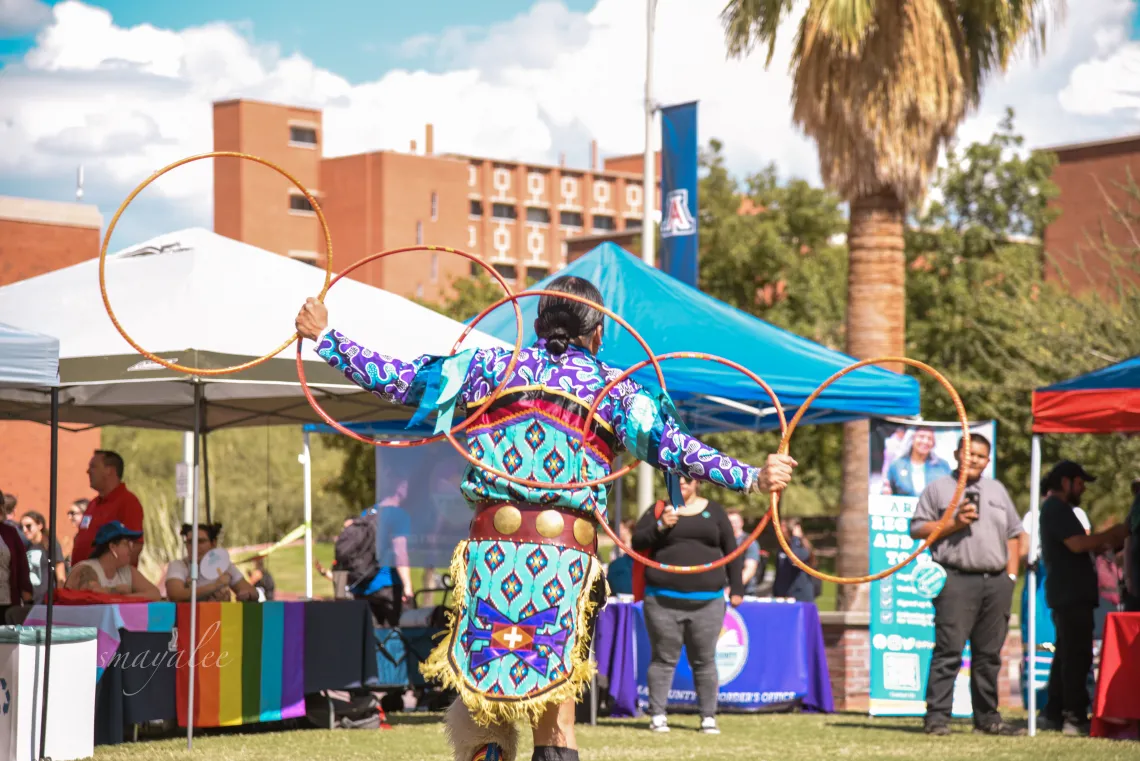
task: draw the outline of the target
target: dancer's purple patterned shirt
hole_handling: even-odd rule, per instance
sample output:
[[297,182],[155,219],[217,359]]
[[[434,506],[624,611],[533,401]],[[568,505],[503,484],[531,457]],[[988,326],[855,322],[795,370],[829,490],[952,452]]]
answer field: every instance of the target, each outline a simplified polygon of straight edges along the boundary
[[[469,451],[479,460],[519,478],[558,483],[587,480],[607,475],[616,456],[622,449],[662,470],[744,492],[758,475],[757,469],[733,459],[680,430],[673,418],[663,412],[657,399],[636,382],[628,379],[617,385],[599,405],[583,448],[581,432],[582,422],[597,393],[619,373],[574,344],[561,356],[550,355],[541,340],[521,351],[512,377],[500,397],[466,430]],[[318,340],[317,352],[327,363],[364,389],[389,402],[418,407],[432,375],[447,358],[425,355],[408,362],[370,351],[335,330],[327,330]],[[460,490],[471,503],[508,501],[544,504],[587,512],[607,506],[604,486],[572,490],[539,489],[522,486],[474,467],[468,467]],[[502,381],[513,352],[501,349],[482,349],[475,352],[466,370],[459,398],[469,412],[477,409]]]

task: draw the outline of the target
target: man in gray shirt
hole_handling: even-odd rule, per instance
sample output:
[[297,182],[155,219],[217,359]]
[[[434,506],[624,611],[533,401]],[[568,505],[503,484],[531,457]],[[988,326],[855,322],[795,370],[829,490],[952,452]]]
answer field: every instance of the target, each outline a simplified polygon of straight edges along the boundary
[[[959,442],[958,464],[966,470],[967,486],[959,509],[931,548],[932,559],[947,571],[945,585],[933,602],[935,610],[935,644],[931,659],[926,698],[925,730],[929,735],[949,735],[954,683],[961,666],[962,652],[967,641],[971,644],[971,694],[975,732],[996,735],[1024,735],[1024,730],[1005,723],[998,711],[998,680],[1001,663],[1001,650],[1007,635],[1012,597],[1020,561],[1019,541],[1023,533],[1021,520],[1006,489],[998,481],[981,476],[990,459],[992,448],[988,439],[975,433]],[[909,528],[912,538],[923,540],[932,535],[949,506],[960,474],[956,471],[927,485],[919,499]]]

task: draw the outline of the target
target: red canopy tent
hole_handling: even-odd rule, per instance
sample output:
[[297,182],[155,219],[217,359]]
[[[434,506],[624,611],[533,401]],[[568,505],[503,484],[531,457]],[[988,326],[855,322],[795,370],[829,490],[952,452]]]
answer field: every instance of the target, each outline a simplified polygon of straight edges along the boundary
[[[1140,355],[1099,370],[1035,390],[1032,397],[1033,431],[1031,454],[1031,473],[1030,568],[1027,582],[1031,590],[1036,588],[1036,573],[1033,565],[1038,547],[1037,539],[1041,472],[1040,435],[1045,434],[1099,434],[1140,432]],[[1035,657],[1029,657],[1029,680],[1032,688],[1028,691],[1030,735],[1036,732],[1036,696]],[[1036,649],[1036,594],[1028,594],[1029,653]]]
[[1034,434],[1110,433],[1132,433],[1140,431],[1140,355],[1108,367],[1034,391],[1032,402]]

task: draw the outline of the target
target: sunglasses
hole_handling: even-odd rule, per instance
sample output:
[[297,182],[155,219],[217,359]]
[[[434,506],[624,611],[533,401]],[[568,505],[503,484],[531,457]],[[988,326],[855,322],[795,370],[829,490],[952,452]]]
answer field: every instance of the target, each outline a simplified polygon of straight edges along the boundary
[[21,524],[23,529],[27,531],[35,530],[36,524],[29,522],[25,522]]

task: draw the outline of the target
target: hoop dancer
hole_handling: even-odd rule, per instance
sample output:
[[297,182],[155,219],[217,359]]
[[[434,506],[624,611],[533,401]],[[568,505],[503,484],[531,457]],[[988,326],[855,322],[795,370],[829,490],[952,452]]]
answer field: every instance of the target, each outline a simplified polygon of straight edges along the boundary
[[[588,642],[608,589],[598,557],[593,511],[607,503],[605,488],[536,488],[517,484],[470,465],[459,488],[474,510],[470,537],[456,548],[450,570],[457,587],[447,635],[422,667],[423,673],[460,694],[444,718],[456,761],[515,761],[518,720],[532,725],[535,761],[577,761],[578,753],[574,730],[575,701],[592,676]],[[598,392],[619,373],[597,360],[604,333],[604,315],[583,303],[546,295],[540,299],[535,327],[537,342],[520,353],[518,365],[500,397],[466,429],[468,451],[478,460],[520,478],[565,485],[608,475],[618,454],[623,450],[669,474],[709,482],[740,492],[776,492],[788,485],[796,462],[787,455],[770,455],[764,468],[749,467],[684,433],[669,404],[630,379],[620,383],[601,401],[593,420],[583,420]],[[498,349],[469,350],[450,358],[426,355],[409,362],[374,353],[329,327],[326,307],[309,298],[296,319],[298,333],[317,342],[317,353],[357,385],[392,403],[418,407],[413,423],[435,412],[449,425],[456,404],[479,406],[502,381],[511,352]],[[583,278],[560,277],[547,290],[583,297],[603,307],[600,292]]]

